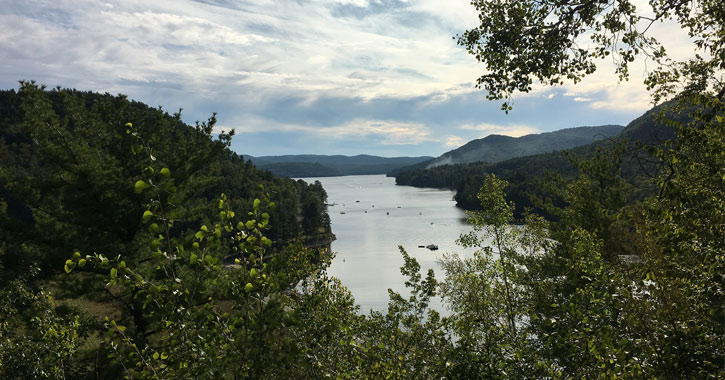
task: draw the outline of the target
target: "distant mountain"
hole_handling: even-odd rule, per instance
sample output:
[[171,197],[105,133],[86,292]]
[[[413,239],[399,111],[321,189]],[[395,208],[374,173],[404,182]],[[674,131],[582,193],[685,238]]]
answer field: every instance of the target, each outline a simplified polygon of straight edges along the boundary
[[390,158],[367,155],[346,156],[342,155],[284,155],[280,156],[264,156],[258,157],[244,156],[247,160],[251,160],[258,168],[271,171],[275,175],[290,177],[314,177],[350,175],[384,174],[402,167],[413,165],[434,158],[429,156],[415,157],[396,157]]
[[615,125],[603,125],[605,126],[581,127],[564,129],[552,132],[525,135],[518,138],[500,135],[492,135],[479,139],[473,140],[462,146],[446,153],[432,160],[421,163],[409,168],[402,168],[405,170],[419,168],[432,168],[437,166],[478,162],[495,163],[513,158],[551,152],[588,144],[617,135],[623,130],[625,126]]
[[280,177],[302,178],[309,177],[320,177],[341,176],[346,175],[339,171],[322,165],[318,163],[304,162],[281,162],[277,163],[269,163],[261,166],[257,165],[258,169],[267,170]]
[[[540,195],[541,187],[539,180],[547,171],[559,174],[572,179],[578,171],[561,149],[553,152],[517,157],[493,163],[480,162],[437,166],[426,169],[426,165],[418,168],[412,167],[400,169],[394,175],[398,185],[455,189],[457,205],[465,209],[477,209],[481,206],[476,196],[485,174],[492,173],[510,182],[507,192],[507,199],[515,201],[519,216],[524,208],[533,206],[529,198],[530,193]],[[657,117],[664,106],[657,106],[631,122],[614,137],[628,140],[634,149],[636,143],[648,145],[657,144],[665,140],[673,139],[675,135],[672,127],[659,123]],[[633,179],[644,175],[642,165],[649,166],[653,163],[646,164],[631,157],[624,166],[622,174],[627,178]],[[609,142],[599,141],[566,149],[578,156],[586,158],[594,155],[598,147]],[[686,122],[686,116],[668,115],[668,118]],[[649,191],[646,187],[641,191]]]

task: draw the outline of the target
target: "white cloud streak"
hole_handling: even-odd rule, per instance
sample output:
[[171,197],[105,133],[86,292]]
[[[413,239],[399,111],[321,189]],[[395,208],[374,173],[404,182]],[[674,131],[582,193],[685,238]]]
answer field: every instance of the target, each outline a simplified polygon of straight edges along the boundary
[[462,130],[476,131],[480,133],[482,137],[492,134],[507,135],[505,136],[518,137],[523,136],[528,134],[539,133],[542,131],[530,125],[520,124],[502,125],[487,123],[479,123],[477,124],[463,124],[458,128]]
[[404,122],[385,120],[377,120],[357,119],[335,126],[289,124],[282,124],[268,119],[256,118],[252,116],[247,118],[241,127],[221,126],[215,129],[214,133],[227,132],[232,129],[237,133],[255,133],[263,130],[268,132],[273,131],[288,133],[294,132],[309,135],[313,135],[326,140],[337,140],[358,139],[372,137],[378,139],[381,145],[397,145],[418,144],[428,141],[435,141],[429,128],[421,123]]

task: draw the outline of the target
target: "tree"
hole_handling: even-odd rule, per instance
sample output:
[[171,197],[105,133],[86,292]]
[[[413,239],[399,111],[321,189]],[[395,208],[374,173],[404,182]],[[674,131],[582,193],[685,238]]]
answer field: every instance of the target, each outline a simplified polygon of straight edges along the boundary
[[[680,92],[707,93],[722,100],[724,92],[723,73],[725,66],[725,4],[718,0],[651,0],[647,6],[637,7],[632,0],[572,0],[568,1],[510,0],[473,0],[472,4],[479,14],[480,24],[458,36],[458,43],[486,67],[487,73],[477,79],[478,86],[486,90],[489,100],[504,100],[503,109],[510,110],[510,100],[514,93],[531,91],[535,81],[547,85],[557,85],[569,81],[576,83],[597,69],[598,60],[611,56],[616,64],[616,71],[622,80],[629,77],[629,65],[639,56],[644,56],[656,63],[656,68],[649,73],[645,82],[657,101]],[[669,58],[664,45],[648,34],[651,25],[670,19],[680,24],[694,41],[696,55],[679,62]]]
[[529,214],[526,225],[513,227],[515,204],[506,201],[504,191],[507,183],[493,175],[488,175],[477,195],[483,210],[469,213],[468,221],[473,227],[473,231],[460,237],[458,242],[461,246],[477,248],[472,258],[463,259],[455,255],[447,255],[440,261],[447,277],[441,286],[441,294],[452,312],[449,318],[452,334],[458,339],[450,359],[456,378],[471,378],[473,374],[484,379],[540,378],[546,374],[550,366],[540,360],[536,350],[536,333],[529,328],[531,300],[528,295],[541,284],[526,281],[528,266],[549,249],[547,240],[546,223],[540,218]]
[[[215,118],[190,128],[179,117],[115,96],[56,89],[49,92],[33,83],[22,83],[20,92],[0,91],[0,182],[0,373],[7,378],[118,378],[124,374],[133,378],[207,376],[284,377],[308,370],[306,356],[316,346],[299,326],[300,318],[320,318],[320,328],[327,328],[322,317],[302,305],[319,293],[329,296],[330,309],[347,312],[349,294],[339,287],[302,287],[306,291],[293,292],[303,279],[319,277],[330,257],[288,243],[300,237],[299,200],[308,194],[321,197],[321,187],[271,176],[228,151],[228,135],[212,140],[211,133]],[[275,246],[266,235],[272,229],[281,238]],[[287,366],[268,364],[283,357]],[[316,216],[328,232],[324,217]]]
[[[673,97],[661,111],[657,120],[675,130],[676,139],[646,148],[660,170],[652,175],[658,190],[642,202],[632,199],[619,186],[621,173],[614,172],[623,152],[600,156],[588,162],[575,162],[581,174],[575,181],[565,185],[565,205],[551,231],[557,247],[540,261],[529,263],[530,274],[539,280],[532,288],[538,301],[532,304],[531,324],[542,345],[542,355],[558,365],[557,374],[564,378],[718,378],[725,375],[725,280],[725,232],[723,196],[725,185],[723,148],[725,143],[725,3],[717,0],[654,0],[640,9],[631,1],[552,1],[474,0],[481,24],[463,33],[458,40],[488,71],[478,79],[478,86],[487,90],[489,99],[503,100],[503,110],[511,111],[510,101],[516,92],[531,92],[534,82],[553,86],[569,81],[576,83],[596,70],[600,58],[613,56],[620,79],[627,79],[630,64],[642,56],[656,64],[645,80],[655,103]],[[652,24],[667,20],[677,22],[692,38],[696,50],[691,57],[678,61],[669,57],[664,45],[647,34]]]
[[127,378],[282,378],[304,376],[311,368],[306,356],[311,348],[318,348],[307,334],[310,318],[324,329],[335,322],[310,311],[309,301],[321,305],[320,294],[328,297],[324,312],[338,311],[341,317],[352,310],[349,294],[340,287],[315,280],[325,278],[324,271],[331,257],[321,256],[298,245],[276,255],[270,255],[273,242],[264,235],[270,222],[269,208],[274,208],[268,197],[253,200],[252,210],[242,215],[231,209],[227,196],[223,194],[214,202],[217,213],[209,222],[191,230],[173,233],[182,220],[177,219],[176,204],[169,200],[174,199],[173,173],[155,158],[154,151],[139,129],[127,122],[128,134],[137,140],[130,146],[135,154],[145,158],[143,173],[133,186],[135,193],[143,200],[144,208],[139,225],[152,234],[134,254],[106,254],[101,252],[75,253],[65,261],[65,271],[75,276],[90,272],[98,274],[96,281],[105,283],[105,288],[117,300],[133,310],[132,317],[106,317],[104,326],[107,330],[103,342],[113,362]]

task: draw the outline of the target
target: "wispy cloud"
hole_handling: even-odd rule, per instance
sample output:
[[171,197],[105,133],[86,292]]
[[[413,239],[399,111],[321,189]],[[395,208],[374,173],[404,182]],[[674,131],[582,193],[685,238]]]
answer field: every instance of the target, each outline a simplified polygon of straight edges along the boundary
[[457,148],[463,145],[468,141],[459,136],[454,135],[450,135],[446,137],[445,142],[446,147],[453,149]]
[[477,124],[465,124],[460,126],[460,129],[480,132],[482,134],[481,138],[491,134],[496,134],[514,137],[518,137],[534,133],[540,133],[541,131],[533,126],[520,124],[504,125],[499,125],[487,123],[481,123]]
[[299,133],[307,135],[316,136],[321,139],[334,140],[342,140],[366,138],[375,138],[381,145],[398,145],[417,144],[427,141],[433,141],[430,130],[423,124],[419,123],[384,120],[355,119],[340,125],[329,126],[316,124],[305,125],[275,122],[267,119],[257,119],[249,118],[241,128],[219,127],[214,130],[215,133],[226,132],[233,128],[236,133],[252,133],[262,130],[289,133]]
[[[383,152],[393,154],[439,154],[457,144],[492,133],[515,135],[575,126],[627,121],[649,107],[649,98],[641,83],[645,67],[634,68],[631,82],[618,83],[607,64],[579,85],[553,89],[536,85],[533,93],[515,97],[515,109],[508,117],[498,110],[499,104],[484,101],[485,94],[472,85],[484,69],[451,38],[479,22],[469,0],[321,0],[292,1],[254,0],[104,0],[0,0],[0,87],[14,87],[19,79],[33,79],[49,85],[126,94],[135,99],[171,110],[185,108],[185,121],[202,120],[218,110],[221,126],[236,129],[235,150],[302,153],[312,148],[330,151]],[[687,40],[668,38],[676,44],[675,53],[684,55]],[[317,138],[320,144],[292,144],[311,138]],[[663,25],[657,33],[669,32],[674,26]]]

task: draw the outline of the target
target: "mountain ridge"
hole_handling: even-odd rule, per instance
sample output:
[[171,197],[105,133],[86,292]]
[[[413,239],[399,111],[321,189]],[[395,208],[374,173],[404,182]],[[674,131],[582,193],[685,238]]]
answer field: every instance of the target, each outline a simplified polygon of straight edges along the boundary
[[397,172],[415,169],[427,169],[439,166],[446,165],[480,162],[494,163],[517,157],[546,153],[588,144],[619,134],[626,127],[619,125],[610,124],[598,126],[585,126],[566,128],[560,130],[516,137],[494,134],[478,139],[471,140],[462,146],[447,152],[431,160],[409,167],[401,168]]
[[[594,156],[598,148],[605,148],[611,145],[609,141],[600,140],[586,145],[578,146],[568,149],[517,157],[493,163],[479,162],[437,166],[429,169],[422,167],[411,167],[388,174],[396,178],[396,184],[420,187],[446,188],[456,190],[455,199],[458,207],[469,210],[480,209],[480,203],[476,196],[486,174],[492,173],[508,182],[507,199],[515,202],[517,206],[517,215],[521,215],[525,208],[535,206],[531,202],[529,194],[542,195],[538,179],[550,172],[569,178],[574,178],[579,171],[565,152],[587,159]],[[647,111],[627,124],[612,140],[626,141],[632,154],[636,151],[646,156],[646,152],[638,148],[639,145],[656,145],[675,138],[674,129],[657,118],[664,110],[668,119],[684,122],[688,120],[686,112],[677,114],[669,113],[666,102]],[[643,166],[655,165],[652,160],[639,161],[636,156],[628,157],[629,163],[622,167],[623,176],[633,181],[645,175]],[[641,186],[639,191],[645,193],[649,190]]]
[[302,154],[296,155],[262,156],[257,157],[245,155],[244,158],[253,162],[259,169],[266,170],[280,176],[301,178],[308,177],[340,176],[349,175],[384,174],[402,167],[413,165],[434,158],[430,156],[409,157],[405,156],[395,157],[384,157],[365,154],[360,154],[352,156],[342,155],[326,155]]

